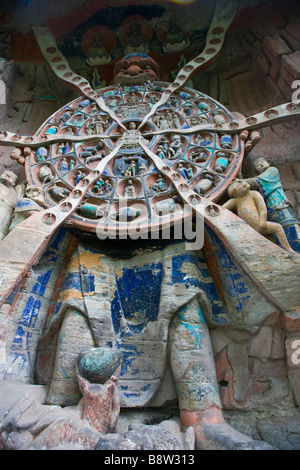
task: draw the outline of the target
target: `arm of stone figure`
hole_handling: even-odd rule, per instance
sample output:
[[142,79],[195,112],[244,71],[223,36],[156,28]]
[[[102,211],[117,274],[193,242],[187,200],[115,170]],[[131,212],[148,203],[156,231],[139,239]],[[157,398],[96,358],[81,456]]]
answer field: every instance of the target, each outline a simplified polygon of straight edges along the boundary
[[[245,130],[241,132],[240,136],[241,140],[245,140],[245,155],[247,155],[261,139],[261,137],[260,132],[256,130],[250,131]],[[242,119],[246,119],[244,115],[238,112],[232,112],[233,116],[238,120]]]
[[254,177],[250,178],[246,178],[242,180],[245,181],[249,183],[251,190],[254,190],[259,192],[260,190],[260,189],[257,179]]
[[251,195],[256,206],[259,214],[259,224],[257,228],[257,230],[259,233],[263,232],[266,226],[267,220],[267,210],[265,202],[262,196],[259,192],[255,191],[251,191]]
[[112,389],[112,393],[111,412],[111,421],[112,431],[116,430],[115,429],[118,418],[120,411],[120,401],[118,387],[117,389],[116,382],[118,381],[122,368],[122,364],[121,364],[114,373],[111,377],[108,382],[107,382]]
[[222,207],[223,207],[231,211],[234,211],[237,207],[237,200],[233,198],[230,199],[223,204]]
[[76,375],[77,380],[79,385],[79,388],[83,396],[88,392],[89,386],[89,382],[77,372]]
[[17,195],[18,200],[22,199],[21,198],[25,196],[26,182],[21,182],[23,183],[18,184],[15,188]]
[[114,373],[109,380],[110,381],[114,382],[115,384],[119,378],[122,368],[122,364],[120,364],[117,369],[116,369]]
[[111,406],[111,421],[110,419],[111,427],[111,432],[115,432],[117,423],[120,412],[120,401],[118,389],[115,383],[110,384],[113,388],[113,392]]

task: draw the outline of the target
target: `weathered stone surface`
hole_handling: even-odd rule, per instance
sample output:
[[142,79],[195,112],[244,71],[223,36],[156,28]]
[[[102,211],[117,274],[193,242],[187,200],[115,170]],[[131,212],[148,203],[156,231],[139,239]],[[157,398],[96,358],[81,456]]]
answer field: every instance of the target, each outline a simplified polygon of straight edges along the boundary
[[293,396],[296,406],[300,407],[300,371],[298,367],[297,369],[293,369],[289,370],[288,374],[288,378],[289,378],[293,394]]
[[[251,397],[249,386],[249,379],[247,376],[247,382],[243,381],[241,385],[243,391],[243,395],[236,394],[234,386],[234,372],[232,367],[229,361],[226,348],[225,348],[215,358],[217,378],[219,386],[219,391],[222,404],[224,409],[246,409],[249,405],[249,401]],[[238,402],[236,395],[241,398]]]
[[270,357],[271,355],[272,341],[273,333],[273,329],[270,327],[263,327],[265,326],[261,327],[258,333],[254,338],[251,343],[250,351],[249,351],[251,356],[260,357]]
[[288,166],[278,165],[278,169],[280,173],[280,176],[284,182],[284,185],[286,190],[298,188],[298,183],[295,176],[296,176],[294,172],[291,167]]
[[251,342],[249,354],[252,356],[259,358],[281,358],[285,357],[284,340],[284,333],[282,330],[274,328],[269,326],[262,326],[259,330],[257,334]]
[[142,450],[141,446],[130,439],[121,436],[117,434],[108,434],[100,438],[92,450],[128,450]]
[[233,342],[228,345],[227,350],[227,356],[230,364],[233,370],[233,380],[234,396],[236,400],[240,402],[244,400],[249,389],[250,377],[249,369],[248,364],[249,348],[249,344],[237,344]]
[[61,418],[50,425],[33,440],[27,450],[92,450],[99,439],[100,434],[89,426],[84,426],[80,421],[76,421],[72,419]]
[[277,449],[264,441],[254,440],[230,427],[227,423],[221,423],[213,425],[210,423],[203,423],[197,427],[196,432],[198,435],[198,443],[201,443],[198,448],[202,450],[209,450],[213,441],[214,447],[217,450],[275,450]]
[[33,441],[34,437],[31,433],[27,431],[23,431],[19,432],[13,431],[8,436],[5,442],[5,450],[26,450],[31,443]]
[[262,438],[267,441],[271,442],[280,450],[300,450],[300,422],[299,417],[290,417],[286,418],[279,418],[271,420],[262,420],[258,421],[257,426],[258,431]]
[[0,384],[0,426],[4,427],[6,422],[15,421],[22,411],[34,403],[40,403],[45,400],[47,392],[46,388],[43,386],[24,384],[19,384],[5,382],[5,383]]
[[297,17],[293,17],[295,18],[290,19],[285,29],[290,35],[296,39],[299,39],[299,21]]
[[267,377],[285,377],[287,372],[286,368],[286,364],[284,360],[266,361],[262,361],[258,359],[254,358],[250,358],[249,363],[249,367],[251,372],[254,379],[264,379]]
[[136,425],[130,425],[128,433],[133,433],[137,435],[142,437],[147,436],[147,437],[151,443],[153,450],[180,450],[180,446],[177,440],[171,432],[158,426]]
[[285,69],[287,73],[295,80],[299,79],[300,77],[300,51],[296,51],[292,53],[287,55],[283,55],[281,59],[282,70],[281,74],[285,79],[284,74]]
[[95,450],[185,450],[193,450],[195,441],[194,430],[193,428],[189,428],[184,432],[181,430],[181,426],[179,420],[170,419],[172,420],[166,420],[157,425],[131,424],[128,429],[128,430],[120,434],[107,434],[101,437],[95,446]]
[[284,102],[284,98],[280,89],[279,89],[277,80],[274,80],[269,74],[266,78],[265,76],[266,86],[267,88],[274,98],[274,100],[278,103]]
[[300,314],[298,310],[290,310],[292,311],[285,312],[280,318],[280,323],[285,330],[289,332],[295,332],[300,331]]
[[278,80],[278,86],[283,95],[286,100],[291,101],[293,91],[291,87],[291,82],[282,77],[284,76],[280,76]]
[[267,36],[263,39],[262,44],[263,49],[266,55],[271,62],[271,66],[269,72],[272,78],[276,78],[279,72],[280,66],[280,62],[281,56],[286,55],[292,52],[288,45],[285,42],[279,35],[275,35],[271,37]]
[[196,443],[195,436],[195,431],[193,427],[191,426],[189,427],[188,427],[183,437],[183,449],[188,450],[194,450],[195,448]]
[[251,51],[255,68],[258,70],[259,74],[263,76],[264,77],[269,74],[270,66],[270,62],[266,55],[265,54],[262,49],[262,47],[259,43],[255,43]]

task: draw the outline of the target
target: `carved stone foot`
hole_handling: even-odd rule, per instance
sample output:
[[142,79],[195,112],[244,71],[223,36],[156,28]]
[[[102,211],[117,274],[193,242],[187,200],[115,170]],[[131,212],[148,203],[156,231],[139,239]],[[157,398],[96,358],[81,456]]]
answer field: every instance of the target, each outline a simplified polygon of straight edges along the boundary
[[196,448],[200,450],[277,450],[276,448],[263,441],[258,440],[254,440],[243,434],[237,431],[225,422],[221,423],[202,423],[195,427],[196,441]]
[[195,411],[181,410],[180,416],[181,422],[185,427],[189,426],[193,426],[195,431],[196,449],[199,450],[278,450],[264,441],[254,440],[231,427],[224,419],[222,412],[222,410],[215,406],[212,406],[203,411]]

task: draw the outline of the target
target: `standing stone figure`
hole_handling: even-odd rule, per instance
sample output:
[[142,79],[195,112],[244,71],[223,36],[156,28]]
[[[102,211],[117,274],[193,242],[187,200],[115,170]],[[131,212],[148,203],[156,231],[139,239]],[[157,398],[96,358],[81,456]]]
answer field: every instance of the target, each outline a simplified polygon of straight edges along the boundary
[[251,189],[258,190],[262,193],[268,210],[268,220],[278,223],[283,227],[287,238],[291,246],[296,252],[300,253],[300,228],[290,203],[283,189],[278,169],[270,164],[265,158],[261,157],[255,160],[254,165],[255,169],[258,174],[256,177],[246,179],[250,183]]
[[[124,363],[118,382],[121,408],[159,407],[169,400],[177,400],[180,419],[182,426],[195,428],[196,448],[220,448],[224,449],[245,448],[270,448],[266,443],[253,440],[230,427],[223,417],[209,330],[206,319],[214,310],[222,311],[221,303],[212,281],[201,267],[205,262],[200,252],[187,252],[184,242],[175,244],[168,240],[163,249],[154,244],[146,250],[139,250],[136,240],[133,251],[128,245],[128,240],[119,240],[112,251],[96,238],[91,242],[88,237],[78,237],[78,244],[71,258],[60,293],[55,314],[48,321],[38,346],[39,357],[48,350],[55,336],[57,347],[52,369],[48,374],[49,391],[46,403],[64,406],[77,404],[81,396],[76,377],[76,363],[78,355],[84,350],[106,347],[117,348],[123,355]],[[157,66],[151,57],[134,52],[115,65],[115,84],[128,86],[158,79]],[[90,419],[95,410],[93,405],[94,391],[102,393],[98,386],[90,385],[80,378],[79,383],[87,402],[85,413]],[[120,139],[124,147],[133,148],[139,145],[140,134],[133,121]],[[161,174],[152,187],[159,193],[168,188]],[[181,136],[175,136],[172,141],[174,145],[174,155],[182,151]],[[85,376],[85,365],[79,374]],[[104,394],[110,394],[108,387]]]

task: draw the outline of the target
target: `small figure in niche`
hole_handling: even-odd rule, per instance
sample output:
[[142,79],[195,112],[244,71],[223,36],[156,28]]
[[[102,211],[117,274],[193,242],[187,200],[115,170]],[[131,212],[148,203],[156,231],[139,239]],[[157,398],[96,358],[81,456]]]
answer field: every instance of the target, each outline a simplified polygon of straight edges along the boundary
[[135,176],[136,166],[135,167],[135,162],[136,161],[132,160],[129,165],[128,170],[128,171],[130,175],[131,176]]
[[59,171],[63,173],[68,172],[69,170],[69,163],[67,159],[67,158],[64,157],[61,161],[59,165]]
[[101,179],[98,179],[93,187],[92,192],[93,193],[102,193],[104,188],[103,187],[105,183],[104,182],[103,178],[99,178]]
[[67,143],[63,143],[59,144],[57,151],[57,155],[63,155],[65,153],[67,148],[68,148],[69,144]]
[[52,171],[50,167],[46,165],[44,165],[40,168],[39,172],[39,176],[42,181],[44,184],[49,182],[54,179],[54,175],[53,177]]
[[173,128],[179,128],[177,129],[181,128],[181,125],[180,120],[177,114],[175,113],[173,113],[172,116],[172,120]]
[[212,144],[212,138],[211,140],[210,136],[202,137],[202,135],[201,134],[197,134],[195,137],[195,143],[200,146],[208,146]]
[[214,170],[219,173],[223,173],[226,171],[230,161],[231,156],[230,155],[223,152],[218,152],[215,166]]
[[206,124],[208,122],[207,118],[206,118],[202,116],[195,116],[190,119],[190,125],[191,127],[196,126],[202,124]]
[[75,176],[75,185],[79,184],[80,181],[85,177],[85,173],[83,171],[79,170],[77,170],[77,172]]
[[109,180],[105,180],[104,185],[104,187],[103,192],[105,193],[109,193],[111,191],[112,187],[112,186]]
[[92,118],[92,119],[89,124],[91,128],[94,131],[91,133],[98,134],[104,134],[108,125],[107,121],[99,114],[96,117]]
[[39,147],[36,152],[36,160],[37,162],[41,162],[46,160],[48,156],[48,150],[44,147]]
[[207,154],[201,149],[200,148],[197,148],[193,149],[190,155],[189,160],[190,160],[196,163],[201,162],[206,162],[207,158]]
[[147,172],[147,168],[145,163],[143,162],[142,161],[139,167],[138,175],[142,175],[146,173]]
[[167,185],[162,175],[159,175],[158,178],[154,184],[153,183],[151,187],[154,191],[158,192],[165,191],[163,190],[167,189]]
[[55,183],[49,190],[50,195],[57,201],[60,201],[66,198],[70,193],[70,191],[63,187],[57,186]]
[[186,169],[184,167],[182,163],[179,163],[177,166],[177,172],[180,173],[181,176],[186,179],[187,177],[186,173]]
[[179,163],[177,166],[177,170],[184,178],[189,180],[190,179],[193,177],[193,170],[191,165],[189,165],[185,168],[182,163]]
[[206,174],[204,178],[201,179],[195,187],[194,190],[197,194],[202,195],[203,195],[206,193],[215,186],[214,178],[213,175],[207,174]]
[[188,165],[186,169],[187,179],[191,179],[193,176],[193,169],[191,165]]
[[135,188],[133,184],[132,180],[129,180],[125,188],[124,197],[127,198],[132,198],[136,197],[136,193]]
[[157,153],[158,157],[162,158],[160,159],[165,159],[166,157],[166,151],[163,145],[160,144],[157,148]]
[[70,127],[66,127],[68,128],[62,132],[64,133],[62,134],[72,136],[76,135],[76,131],[72,131],[74,130]]
[[99,141],[96,146],[90,147],[86,147],[79,153],[79,157],[85,160],[85,165],[94,161],[101,160],[105,155],[105,153],[100,151],[103,147],[103,142]]
[[226,123],[224,116],[218,111],[216,111],[212,113],[212,115],[213,119],[217,127],[222,127],[222,125]]
[[154,104],[159,101],[159,95],[157,95],[154,93],[148,93],[147,98],[148,101],[152,104]]
[[45,133],[45,135],[54,134],[57,132],[58,128],[57,126],[53,125],[49,127]]
[[136,104],[136,103],[141,100],[140,99],[134,92],[131,92],[128,98],[127,102],[132,104]]
[[167,155],[168,159],[173,159],[177,158],[182,155],[182,147],[181,138],[179,135],[176,135],[172,136],[170,145],[168,149]]

